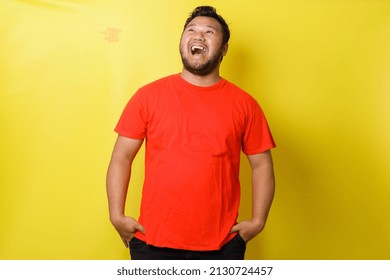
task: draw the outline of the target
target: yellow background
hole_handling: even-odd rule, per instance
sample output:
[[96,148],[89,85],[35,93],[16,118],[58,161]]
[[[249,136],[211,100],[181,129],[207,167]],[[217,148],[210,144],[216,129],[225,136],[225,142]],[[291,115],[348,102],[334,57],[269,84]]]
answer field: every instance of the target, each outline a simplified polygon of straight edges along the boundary
[[[312,1],[308,0],[196,1],[169,0],[75,1],[0,1],[0,259],[128,259],[129,255],[109,221],[105,190],[105,174],[116,135],[113,129],[125,104],[137,88],[160,77],[180,72],[181,68],[178,46],[183,24],[189,12],[197,5],[214,4],[230,25],[232,35],[229,52],[222,64],[222,75],[251,93],[263,107],[278,146],[273,152],[277,182],[277,192],[265,231],[248,244],[247,259],[390,259],[390,37],[390,1],[368,0]],[[143,172],[143,153],[136,159],[131,186],[127,214],[137,217]],[[243,198],[240,219],[250,218],[249,165],[243,156],[242,172]]]

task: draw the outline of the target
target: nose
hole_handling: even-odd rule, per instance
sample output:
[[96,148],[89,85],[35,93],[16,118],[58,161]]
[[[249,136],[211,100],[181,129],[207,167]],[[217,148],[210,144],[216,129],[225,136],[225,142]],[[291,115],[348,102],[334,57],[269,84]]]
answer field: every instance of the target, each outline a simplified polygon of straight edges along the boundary
[[203,32],[196,32],[194,38],[195,41],[203,41],[205,40]]

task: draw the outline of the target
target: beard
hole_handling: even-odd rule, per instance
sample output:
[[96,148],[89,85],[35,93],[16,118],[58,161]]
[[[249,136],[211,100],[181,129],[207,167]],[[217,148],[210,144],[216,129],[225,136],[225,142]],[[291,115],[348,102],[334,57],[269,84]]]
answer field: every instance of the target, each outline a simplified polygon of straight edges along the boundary
[[195,75],[201,76],[205,76],[209,74],[218,67],[221,61],[223,55],[222,54],[222,49],[220,49],[217,53],[212,56],[209,60],[204,63],[202,63],[196,62],[191,64],[187,58],[183,54],[180,50],[183,66],[186,70]]

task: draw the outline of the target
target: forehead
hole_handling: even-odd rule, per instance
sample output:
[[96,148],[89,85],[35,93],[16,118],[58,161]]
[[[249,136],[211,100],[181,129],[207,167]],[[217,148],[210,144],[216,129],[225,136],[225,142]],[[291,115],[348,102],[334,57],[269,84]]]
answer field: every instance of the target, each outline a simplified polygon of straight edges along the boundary
[[222,29],[222,28],[219,22],[215,19],[211,17],[201,16],[196,17],[190,21],[186,27],[186,28],[195,26],[199,26],[210,27],[219,31]]

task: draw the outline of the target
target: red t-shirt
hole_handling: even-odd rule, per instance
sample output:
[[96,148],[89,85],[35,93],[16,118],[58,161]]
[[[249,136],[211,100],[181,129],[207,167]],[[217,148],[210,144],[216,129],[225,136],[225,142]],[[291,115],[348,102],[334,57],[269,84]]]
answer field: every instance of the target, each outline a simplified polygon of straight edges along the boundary
[[139,221],[145,228],[145,235],[137,231],[136,237],[153,246],[192,250],[218,250],[235,235],[228,233],[237,220],[240,198],[239,167],[241,149],[246,154],[255,154],[263,152],[275,146],[264,115],[258,103],[248,94],[225,79],[210,87],[201,87],[193,85],[184,80],[180,75],[176,74],[160,79],[141,88],[131,99],[124,110],[115,130],[122,136],[135,139],[146,139],[145,174]]

